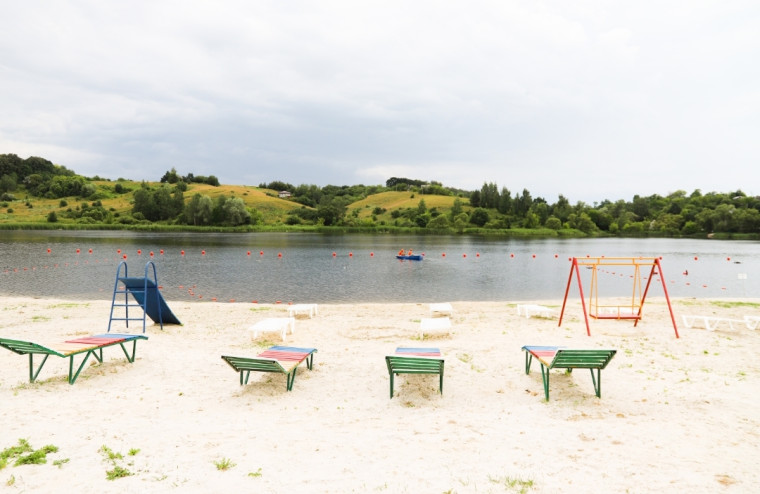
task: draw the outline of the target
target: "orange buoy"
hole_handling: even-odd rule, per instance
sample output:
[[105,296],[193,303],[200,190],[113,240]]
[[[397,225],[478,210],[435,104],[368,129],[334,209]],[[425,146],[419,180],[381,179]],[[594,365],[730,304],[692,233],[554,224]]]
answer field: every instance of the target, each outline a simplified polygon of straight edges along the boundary
[[92,248],[91,247],[88,251],[89,254],[92,254],[93,252]]
[[49,247],[47,250],[48,255],[49,254],[51,253],[51,249]]
[[697,255],[696,257],[695,255],[694,260],[697,261],[698,259]]
[[534,258],[536,258],[536,254],[532,254],[532,258],[536,259]]
[[183,250],[181,250],[181,256],[184,256],[185,255],[185,251]]
[[141,249],[138,249],[137,252],[138,255],[141,255],[142,252]]
[[465,252],[462,257],[465,258],[467,257],[467,255]]
[[127,258],[127,254],[123,254],[123,259],[126,260]]
[[149,255],[150,257],[154,257],[154,252],[152,251],[150,251]]
[[514,253],[511,253],[510,256],[510,258],[514,258],[515,257]]
[[160,251],[161,256],[162,255],[164,254],[164,250],[162,248]]
[[349,257],[353,257],[353,253],[351,252],[349,252]]
[[80,249],[78,247],[76,250],[77,255],[78,254],[80,253]]
[[247,251],[247,256],[251,257],[249,256],[251,256],[251,251]]
[[201,253],[204,257],[206,253],[206,251],[204,250],[202,250]]
[[446,257],[446,253],[442,253],[442,257]]
[[476,257],[480,257],[480,254],[478,253],[476,253]]
[[263,250],[259,252],[260,256],[263,256],[264,254]]
[[117,249],[117,254],[121,254],[121,249]]
[[374,252],[370,252],[370,257],[374,257]]
[[554,257],[557,258],[558,258],[558,254],[555,254]]
[[280,258],[282,258],[282,253],[278,253],[277,257]]
[[332,252],[332,257],[336,257],[336,252]]

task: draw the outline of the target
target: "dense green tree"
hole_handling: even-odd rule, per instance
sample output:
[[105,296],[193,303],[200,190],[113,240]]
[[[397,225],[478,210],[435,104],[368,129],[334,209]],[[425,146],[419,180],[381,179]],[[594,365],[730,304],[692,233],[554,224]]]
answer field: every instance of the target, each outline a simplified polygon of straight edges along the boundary
[[485,225],[489,221],[490,217],[487,209],[478,207],[474,209],[471,213],[469,218],[469,222],[477,226],[481,227]]
[[188,223],[197,226],[209,225],[211,224],[214,205],[213,200],[208,196],[199,194],[195,194],[187,204],[185,207],[185,218]]
[[450,212],[450,220],[453,222],[459,214],[460,215],[463,211],[463,207],[462,202],[459,198],[455,198],[453,202]]
[[562,227],[562,223],[558,218],[554,216],[550,216],[546,221],[544,225],[547,228],[554,230],[560,230]]
[[500,213],[505,214],[510,214],[512,210],[512,201],[511,192],[505,187],[503,187],[499,196],[499,203],[497,208]]
[[426,227],[429,229],[445,229],[449,227],[450,223],[448,219],[445,215],[439,215],[428,221]]
[[417,215],[424,215],[427,211],[426,203],[425,203],[424,199],[420,199],[419,204],[418,202],[417,212],[416,210]]
[[168,171],[161,177],[160,182],[163,183],[175,184],[181,180],[181,178],[173,166],[170,171]]
[[243,200],[238,197],[234,197],[227,200],[224,205],[225,213],[225,223],[234,226],[246,224],[250,222],[250,214],[247,209]]
[[0,192],[14,192],[17,188],[17,182],[16,173],[6,174],[0,177]]

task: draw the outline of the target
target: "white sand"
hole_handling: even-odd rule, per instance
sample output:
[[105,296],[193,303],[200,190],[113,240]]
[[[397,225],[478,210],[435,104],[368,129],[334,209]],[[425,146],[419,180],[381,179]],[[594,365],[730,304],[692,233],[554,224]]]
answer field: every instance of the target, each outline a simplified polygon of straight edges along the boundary
[[[632,321],[591,321],[591,337],[587,336],[579,299],[570,300],[561,328],[556,319],[517,317],[516,303],[452,302],[452,333],[419,341],[419,320],[430,316],[427,304],[387,304],[320,305],[317,318],[299,318],[286,344],[318,348],[311,372],[302,363],[292,392],[287,392],[284,375],[254,373],[248,385],[240,387],[238,375],[219,357],[223,354],[253,356],[281,339],[271,332],[253,341],[247,327],[265,317],[285,317],[287,306],[168,301],[184,326],[148,326],[149,340],[138,342],[136,363],[128,364],[119,346],[106,349],[104,363],[86,367],[74,385],[67,384],[68,360],[51,356],[34,385],[28,382],[28,358],[0,349],[0,451],[27,439],[35,449],[51,444],[60,448],[42,465],[7,466],[0,471],[0,491],[9,492],[252,492],[621,492],[757,492],[760,487],[760,370],[758,364],[760,330],[722,327],[713,332],[682,326],[681,314],[701,314],[735,318],[758,313],[757,305],[724,308],[705,300],[673,300],[681,338],[676,339],[664,299],[648,300],[637,328]],[[111,303],[3,298],[0,336],[44,343],[105,332]],[[525,375],[523,344],[618,349],[617,355],[602,373],[601,399],[596,398],[588,371],[551,372],[550,402],[544,400],[540,369],[534,360],[531,375]],[[438,346],[446,359],[443,395],[438,394],[437,376],[398,376],[395,397],[389,400],[389,377],[383,357],[399,346]],[[105,473],[115,467],[100,451],[102,445],[125,457],[115,462],[134,475],[109,481]],[[561,301],[531,301],[558,309]],[[233,466],[225,471],[216,466],[226,458]]]

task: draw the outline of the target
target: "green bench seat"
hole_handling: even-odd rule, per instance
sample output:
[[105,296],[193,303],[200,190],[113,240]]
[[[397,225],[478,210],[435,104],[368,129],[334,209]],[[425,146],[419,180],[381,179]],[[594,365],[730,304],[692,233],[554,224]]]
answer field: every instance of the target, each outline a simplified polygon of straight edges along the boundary
[[392,399],[394,392],[394,376],[401,374],[426,374],[439,375],[439,392],[442,394],[444,376],[444,359],[440,357],[440,350],[432,348],[396,348],[396,355],[389,355],[385,357],[390,379],[390,398]]
[[[41,344],[27,341],[4,338],[0,338],[0,346],[5,348],[17,354],[29,356],[29,381],[34,382],[50,355],[69,359],[69,364],[68,383],[73,385],[91,355],[99,362],[103,363],[103,349],[115,345],[119,345],[130,363],[134,362],[136,351],[136,344],[138,339],[148,339],[147,336],[127,334],[103,334],[93,336],[74,339],[46,346]],[[74,356],[84,354],[84,358],[74,372]],[[44,356],[35,371],[34,355]],[[124,345],[132,341],[131,355]]]
[[565,369],[569,372],[576,368],[582,368],[590,370],[596,396],[601,398],[601,370],[605,368],[617,352],[613,349],[569,349],[553,346],[523,346],[522,348],[525,352],[525,368],[526,374],[530,374],[530,367],[534,356],[541,365],[541,369],[546,400],[549,401],[549,371],[554,368]]

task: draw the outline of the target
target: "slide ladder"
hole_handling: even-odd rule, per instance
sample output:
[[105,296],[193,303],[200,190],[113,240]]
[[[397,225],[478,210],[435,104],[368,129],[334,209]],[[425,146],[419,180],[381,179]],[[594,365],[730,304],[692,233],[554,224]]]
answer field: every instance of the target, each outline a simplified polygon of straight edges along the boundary
[[[115,281],[108,330],[110,332],[112,321],[124,321],[128,328],[130,321],[141,321],[143,326],[143,333],[145,332],[146,318],[150,317],[153,321],[159,323],[162,329],[165,322],[169,324],[181,324],[169,308],[161,295],[158,284],[155,265],[152,261],[148,261],[145,266],[144,278],[129,278],[128,273],[128,267],[126,261],[121,261],[118,267]],[[140,309],[140,317],[130,317],[130,308]],[[117,315],[114,314],[115,308],[119,308]],[[148,275],[152,274],[152,278]]]

